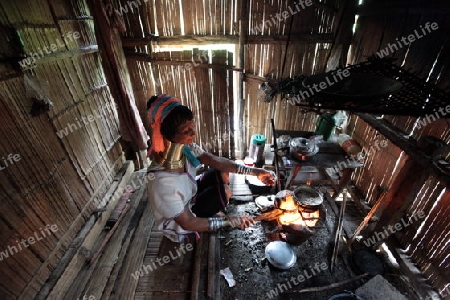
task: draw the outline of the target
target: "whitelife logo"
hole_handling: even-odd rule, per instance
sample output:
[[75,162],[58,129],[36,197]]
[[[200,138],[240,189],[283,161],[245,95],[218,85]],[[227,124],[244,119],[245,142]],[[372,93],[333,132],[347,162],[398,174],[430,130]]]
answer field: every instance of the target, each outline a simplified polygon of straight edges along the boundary
[[[440,119],[441,117],[438,112],[438,111],[441,113],[442,117],[446,116],[447,113],[450,113],[450,105],[448,105],[444,108],[445,107],[440,107],[437,112],[435,108],[434,110],[434,114],[429,114],[422,118],[419,118],[416,123],[417,130],[423,127],[425,127],[433,122]],[[444,111],[445,108],[445,113]]]
[[25,70],[30,69],[36,67],[37,60],[42,58],[55,52],[60,48],[66,47],[67,43],[78,39],[81,37],[80,33],[76,31],[76,32],[69,31],[68,33],[62,36],[64,43],[58,39],[53,43],[51,45],[43,47],[43,50],[39,47],[37,52],[33,53],[30,53],[28,57],[19,61],[20,66]]
[[291,16],[295,15],[303,9],[312,5],[312,0],[301,0],[299,1],[294,3],[295,9],[295,10],[290,6],[289,5],[288,10],[286,10],[281,13],[277,13],[275,14],[276,20],[271,14],[270,16],[271,18],[266,20],[263,22],[258,26],[253,27],[250,31],[253,35],[257,35],[260,31],[262,33],[264,29],[264,27],[271,27],[277,23],[277,21],[280,22],[285,20]]
[[308,90],[300,90],[299,95],[296,96],[288,100],[287,102],[292,105],[299,104],[303,101],[313,96],[317,91],[317,93],[337,83],[345,78],[350,76],[350,71],[347,69],[342,70],[338,69],[338,70],[331,73],[330,76],[326,76],[324,81],[318,83],[313,83],[311,88],[310,86]]
[[[349,156],[346,161],[339,161],[335,166],[331,168],[327,168],[326,171],[329,176],[331,176],[346,168],[349,168],[350,165],[360,163],[357,156]],[[384,148],[388,146],[388,142],[386,139],[380,140],[377,139],[372,146],[368,150],[365,148],[362,149],[361,153],[363,157],[374,154],[376,151],[380,150],[380,147]]]
[[0,171],[2,171],[8,167],[14,164],[14,162],[17,162],[21,160],[21,158],[19,154],[14,154],[14,156],[11,152],[10,155],[9,153],[6,159],[4,158],[6,157],[2,157],[2,161],[4,162],[0,162]]
[[382,58],[401,49],[405,46],[409,45],[415,41],[425,36],[433,30],[437,30],[439,28],[438,23],[434,22],[430,24],[428,21],[425,25],[425,29],[421,24],[420,26],[421,32],[423,35],[420,34],[416,28],[416,31],[415,29],[413,34],[409,34],[406,38],[405,36],[401,38],[400,39],[396,38],[397,43],[391,44],[389,43],[385,48],[376,53],[378,57]]
[[378,242],[382,240],[384,240],[392,234],[393,234],[409,226],[413,223],[421,219],[425,218],[425,213],[422,211],[420,211],[410,217],[407,214],[406,219],[406,222],[404,218],[403,217],[400,221],[402,222],[396,223],[393,227],[392,225],[388,225],[388,227],[383,227],[384,230],[380,232],[376,232],[371,238],[367,238],[367,239],[363,241],[366,247],[370,247],[374,245]]
[[141,267],[140,270],[136,271],[132,274],[130,275],[136,280],[137,280],[145,274],[149,274],[149,272],[152,272],[168,263],[173,260],[175,260],[188,252],[193,250],[194,248],[192,244],[190,243],[186,243],[188,244],[180,244],[179,248],[174,248],[176,255],[173,254],[171,249],[169,252],[169,255],[166,255],[161,258],[156,258],[156,261],[152,260],[150,264]]
[[[94,113],[96,114],[95,115],[91,114],[86,117],[85,116],[81,116],[82,124],[78,118],[75,118],[76,124],[74,123],[67,123],[65,127],[57,132],[56,133],[57,136],[61,139],[64,137],[69,135],[69,129],[71,134],[72,133],[93,122],[96,118],[98,119],[102,118],[102,116],[98,111]],[[110,102],[104,106],[105,111],[109,106],[113,106],[116,107],[116,103]]]
[[328,267],[327,263],[321,263],[316,262],[315,265],[308,270],[303,270],[303,274],[301,274],[295,277],[293,276],[285,283],[280,283],[273,289],[266,293],[269,299],[271,299],[278,296],[279,294],[292,288],[293,284],[295,286],[302,282],[315,276],[319,273],[328,269]]
[[[17,245],[15,246],[8,246],[6,250],[0,252],[0,261],[1,261],[26,248],[38,241],[42,240],[46,237],[59,230],[56,224],[52,224],[54,225],[46,225],[45,229],[39,228],[40,232],[34,232],[34,235],[26,239],[22,239],[20,242],[16,239]],[[25,248],[22,248],[22,244],[23,246]]]
[[[188,62],[184,64],[181,68],[182,73],[183,72],[190,71],[192,68],[204,63],[208,63],[209,59],[207,50],[203,50],[201,56],[199,53],[197,56],[199,62],[194,61],[194,58],[192,58],[192,63]],[[164,77],[164,75],[160,78],[156,80],[156,86],[160,86],[172,79],[173,81],[175,78],[174,70],[169,72],[168,71]],[[211,53],[211,58],[212,58],[216,55],[213,53]],[[202,59],[203,57],[205,60],[204,62]]]

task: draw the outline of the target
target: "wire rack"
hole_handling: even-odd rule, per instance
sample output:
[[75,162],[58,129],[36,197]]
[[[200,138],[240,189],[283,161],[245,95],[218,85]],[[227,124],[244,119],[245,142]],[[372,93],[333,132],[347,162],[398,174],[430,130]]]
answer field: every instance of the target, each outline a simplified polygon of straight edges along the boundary
[[[450,105],[450,94],[434,85],[429,83],[410,72],[394,64],[392,58],[383,58],[371,57],[367,61],[341,69],[340,72],[347,70],[354,78],[361,74],[368,74],[380,78],[382,77],[392,79],[393,82],[402,83],[402,88],[392,92],[384,93],[380,91],[379,95],[365,95],[364,93],[349,95],[343,95],[338,91],[334,91],[328,87],[313,93],[304,83],[311,77],[300,76],[292,79],[288,78],[279,83],[279,91],[284,94],[284,98],[293,103],[306,109],[316,111],[320,109],[345,110],[349,111],[393,115],[422,116],[429,114],[439,114],[439,111],[444,112],[447,106]],[[336,69],[321,75],[336,79]],[[441,113],[440,117],[450,118],[450,114],[446,113]],[[299,101],[292,101],[296,96]]]

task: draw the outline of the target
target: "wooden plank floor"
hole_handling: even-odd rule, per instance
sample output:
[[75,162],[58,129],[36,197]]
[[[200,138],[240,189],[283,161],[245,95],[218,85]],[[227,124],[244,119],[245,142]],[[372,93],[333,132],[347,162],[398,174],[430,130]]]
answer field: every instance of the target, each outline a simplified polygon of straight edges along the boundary
[[151,299],[189,299],[191,288],[191,278],[195,241],[191,243],[186,243],[184,249],[188,249],[184,252],[179,244],[174,243],[163,237],[162,233],[154,227],[152,231],[143,262],[141,272],[134,299],[144,300]]
[[[72,284],[64,299],[88,299],[93,296],[97,299],[130,299],[147,300],[156,299],[160,300],[169,299],[208,299],[207,294],[220,294],[219,279],[223,287],[223,280],[219,275],[218,269],[211,270],[211,261],[216,260],[216,268],[220,264],[217,260],[221,253],[214,254],[214,250],[209,249],[210,235],[205,235],[201,240],[200,252],[196,254],[196,243],[195,238],[190,244],[189,251],[181,252],[179,244],[173,243],[163,237],[162,232],[155,227],[152,212],[147,199],[146,184],[141,180],[145,172],[135,172],[129,182],[140,182],[132,196],[132,207],[123,220],[95,263],[84,267]],[[244,203],[254,198],[246,184],[244,175],[230,174],[230,186],[234,195],[245,197],[237,200]],[[215,235],[217,246],[221,243],[219,234]],[[339,207],[340,197],[335,200]],[[349,219],[353,212],[349,210]],[[352,229],[356,224],[350,224]],[[193,296],[192,290],[196,291]]]

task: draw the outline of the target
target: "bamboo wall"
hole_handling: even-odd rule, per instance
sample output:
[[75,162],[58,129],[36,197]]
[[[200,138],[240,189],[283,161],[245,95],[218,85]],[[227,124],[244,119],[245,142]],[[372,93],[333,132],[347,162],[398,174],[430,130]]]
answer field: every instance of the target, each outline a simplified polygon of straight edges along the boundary
[[[119,138],[117,112],[104,77],[89,12],[84,1],[63,2],[34,0],[28,1],[2,2],[0,20],[1,47],[0,90],[0,158],[11,154],[20,155],[20,160],[0,171],[0,251],[12,251],[0,261],[0,299],[33,299],[61,258],[86,220],[98,206],[123,162],[122,151],[118,142]],[[47,112],[34,117],[30,113],[33,102],[32,97],[47,96],[54,106]],[[39,53],[41,49],[44,55],[36,55],[38,66],[23,72],[17,68],[20,55]],[[42,238],[15,253],[13,246],[17,248],[20,241],[37,235]],[[79,32],[80,38],[64,41],[61,35],[70,33]],[[46,225],[57,227],[57,231],[49,233],[45,231]],[[61,132],[61,139],[56,133],[66,129],[67,135]],[[6,167],[2,158],[0,165]]]
[[[364,163],[364,168],[359,168],[354,171],[352,179],[357,187],[365,197],[368,203],[374,205],[380,194],[380,188],[386,190],[390,188],[396,176],[401,169],[404,162],[405,155],[401,149],[400,149],[357,116],[352,115],[349,120],[347,132],[366,152]],[[387,147],[380,146],[380,141],[387,141]]]
[[[390,43],[394,44],[399,39],[412,33],[428,22],[438,22],[439,29],[426,35],[391,55],[397,64],[416,73],[418,77],[423,78],[445,90],[449,89],[449,29],[450,25],[445,8],[447,4],[440,1],[395,2],[389,1],[366,1],[358,9],[359,17],[356,26],[356,30],[352,44],[349,64],[357,63],[365,60]],[[449,286],[448,280],[450,273],[448,258],[450,251],[449,235],[450,221],[448,217],[449,191],[447,186],[431,175],[413,201],[407,212],[410,216],[422,211],[426,217],[403,230],[395,235],[402,246],[436,289],[442,291]],[[355,172],[352,178],[357,188],[361,190],[371,204],[378,198],[377,186],[389,188],[397,175],[401,171],[406,155],[390,142],[387,147],[376,152],[366,160],[364,168]],[[425,126],[417,126],[418,122],[426,120],[413,117],[383,115],[383,118],[395,126],[399,132],[409,136],[416,141],[427,134],[449,143],[449,118],[441,118],[431,122],[425,122]],[[361,145],[367,147],[375,138],[385,138],[359,118],[354,115],[350,121],[349,128],[354,137]]]
[[[101,199],[122,162],[117,115],[103,72],[95,38],[92,18],[84,1],[22,1],[2,5],[0,34],[6,43],[0,43],[1,109],[2,119],[0,157],[19,153],[21,160],[0,172],[2,196],[0,207],[1,249],[15,244],[16,240],[29,237],[45,225],[56,224],[59,229],[55,234],[0,262],[0,267],[6,278],[0,282],[0,295],[7,299],[27,299],[36,293],[97,203],[93,197]],[[336,60],[339,47],[336,42],[344,28],[344,7],[353,1],[313,1],[314,5],[304,8],[282,21],[273,21],[276,14],[296,8],[297,1],[265,0],[170,1],[166,0],[112,0],[107,6],[108,12],[117,11],[126,28],[122,40],[137,106],[148,130],[146,101],[152,94],[165,93],[177,96],[195,112],[197,124],[197,142],[212,153],[234,158],[236,152],[245,153],[251,134],[262,133],[272,142],[271,118],[275,119],[275,128],[282,130],[314,130],[317,115],[290,105],[278,94],[270,104],[261,101],[260,84],[268,79],[276,81],[289,77],[319,73],[337,66]],[[366,1],[358,9],[359,17],[351,47],[349,63],[362,62],[396,38],[407,35],[424,22],[437,22],[443,29],[427,36],[393,54],[398,63],[443,88],[448,89],[448,19],[443,1],[417,2]],[[423,209],[428,213],[419,235],[412,229],[397,237],[437,288],[442,288],[447,274],[437,269],[447,266],[448,247],[439,236],[448,237],[447,190],[442,183],[430,178],[408,211]],[[377,198],[380,186],[388,189],[401,170],[406,157],[403,151],[389,142],[387,147],[375,152],[366,158],[366,168],[355,171],[352,179],[372,205]],[[416,118],[383,116],[400,130],[416,139],[429,134],[450,142],[448,121],[443,119],[418,129]],[[80,39],[69,40],[50,54],[42,55],[36,68],[23,74],[17,63],[20,54],[32,54],[52,44],[66,32],[80,32]],[[370,148],[382,136],[358,117],[352,115],[348,131],[364,148]],[[44,94],[55,104],[48,113],[35,117],[30,116],[32,90],[29,83],[38,87],[37,94]],[[175,46],[191,45],[234,44],[237,50],[233,53],[220,49],[208,53],[208,59],[201,58],[201,50],[169,50]],[[244,72],[243,99],[239,99],[235,91],[239,84],[235,78]],[[55,134],[73,122],[78,128],[61,139]],[[76,122],[88,115],[94,115],[94,121],[79,126]],[[239,49],[243,50],[244,65],[239,68]],[[246,35],[239,41],[240,25]],[[234,119],[242,113],[242,124]],[[435,246],[442,254],[431,253]],[[187,70],[186,63],[196,64]]]
[[[308,75],[325,70],[331,51],[331,45],[339,24],[339,11],[347,1],[329,1],[302,8],[294,1],[253,0],[248,2],[236,1],[187,1],[175,2],[158,0],[145,2],[141,1],[121,1],[112,1],[112,6],[119,11],[127,25],[127,31],[123,36],[124,43],[141,117],[146,120],[146,102],[149,96],[156,93],[171,93],[181,97],[186,103],[192,103],[196,114],[203,124],[198,129],[197,143],[224,144],[223,136],[233,136],[235,141],[230,141],[231,145],[210,149],[214,153],[224,155],[235,152],[245,153],[251,135],[258,133],[266,135],[268,141],[272,141],[272,132],[269,119],[274,118],[276,129],[293,130],[314,130],[317,117],[315,113],[304,112],[296,107],[286,107],[286,101],[279,97],[270,104],[260,102],[259,80],[247,80],[244,84],[244,112],[239,111],[242,100],[233,95],[232,84],[238,84],[234,79],[240,70],[230,71],[233,65],[233,60],[226,62],[227,70],[219,71],[220,66],[207,66],[220,76],[206,76],[205,70],[198,67],[189,72],[184,72],[181,64],[176,62],[188,62],[197,58],[189,52],[164,52],[165,47],[184,45],[180,40],[174,45],[169,38],[187,36],[186,43],[195,44],[195,40],[200,40],[199,44],[204,44],[199,37],[213,36],[222,43],[238,44],[239,20],[245,19],[246,42],[243,46],[245,59],[244,72],[260,78],[266,77],[279,80],[300,75]],[[169,73],[176,74],[176,79],[159,86],[153,84]],[[212,95],[216,107],[225,100],[227,111],[219,110],[212,111],[209,103]],[[285,11],[292,15],[281,22],[274,16]],[[221,99],[217,99],[210,91],[218,91],[217,86],[221,86]],[[233,114],[245,116],[242,121],[233,120]],[[265,36],[273,37],[275,42],[266,44]],[[292,34],[286,56],[287,34]],[[150,41],[151,34],[159,36],[156,40]],[[223,86],[221,82],[226,77],[227,86]],[[196,84],[191,89],[192,82],[193,78]],[[233,123],[239,127],[233,131]],[[245,143],[241,150],[241,138]],[[214,87],[207,91],[209,85]]]

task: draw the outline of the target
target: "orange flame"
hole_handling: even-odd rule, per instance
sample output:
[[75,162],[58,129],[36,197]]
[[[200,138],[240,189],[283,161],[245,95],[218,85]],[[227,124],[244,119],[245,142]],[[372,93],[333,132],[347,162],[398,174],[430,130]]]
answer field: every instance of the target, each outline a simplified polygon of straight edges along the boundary
[[286,211],[290,211],[297,210],[297,206],[292,195],[287,195],[285,199],[280,203],[280,207],[279,208]]
[[308,227],[314,227],[317,223],[319,220],[320,213],[319,210],[315,210],[317,211],[310,213],[303,212],[302,214],[303,220]]
[[280,216],[279,218],[279,222],[284,225],[294,224],[307,225],[303,222],[301,214],[298,212],[287,212]]
[[286,212],[278,218],[279,222],[283,225],[296,224],[310,227],[314,227],[318,222],[320,213],[319,210],[311,213],[299,212],[293,196],[291,195],[287,195],[284,201],[281,202],[279,208]]

